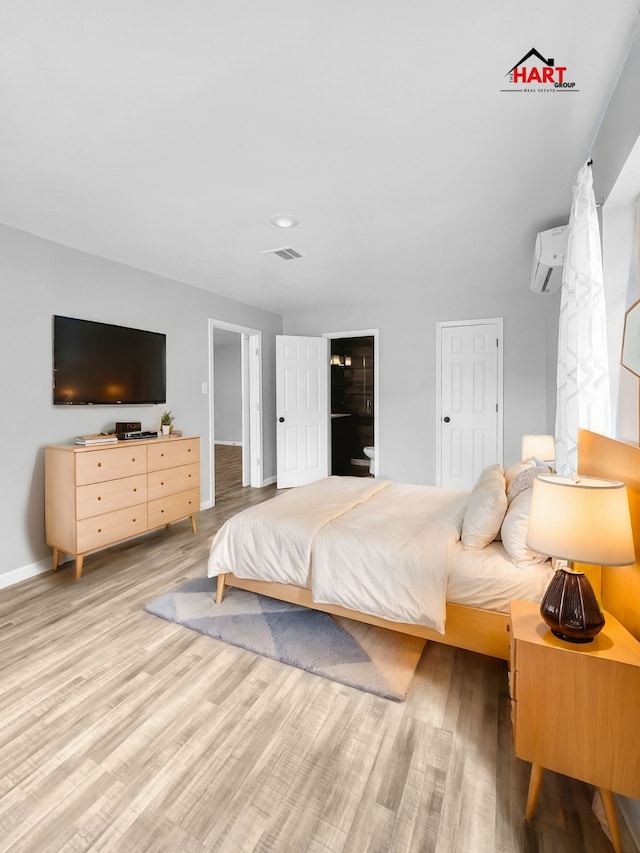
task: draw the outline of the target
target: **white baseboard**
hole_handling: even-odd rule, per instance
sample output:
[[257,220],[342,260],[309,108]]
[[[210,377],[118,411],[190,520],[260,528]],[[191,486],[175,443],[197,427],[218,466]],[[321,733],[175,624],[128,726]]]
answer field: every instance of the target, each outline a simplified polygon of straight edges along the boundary
[[237,446],[242,447],[242,443],[243,442],[218,440],[216,440],[218,439],[214,440],[214,445]]
[[11,586],[20,582],[52,570],[52,559],[50,557],[43,560],[0,574],[0,589]]
[[262,487],[276,483],[278,477],[274,476],[270,476],[272,477],[264,478],[262,483]]

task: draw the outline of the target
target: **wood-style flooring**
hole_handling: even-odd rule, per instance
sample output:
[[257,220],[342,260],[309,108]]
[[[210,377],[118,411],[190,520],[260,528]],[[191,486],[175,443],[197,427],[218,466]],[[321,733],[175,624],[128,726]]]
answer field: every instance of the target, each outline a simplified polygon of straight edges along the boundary
[[230,445],[216,444],[214,450],[215,482],[216,503],[234,495],[238,488],[242,486],[242,458],[243,448],[239,445]]
[[[0,851],[65,851],[273,853],[404,853],[539,853],[608,853],[611,848],[591,810],[592,790],[586,785],[546,772],[535,819],[528,823],[522,818],[530,767],[513,756],[505,662],[428,642],[406,703],[393,703],[211,639],[145,613],[144,604],[192,576],[204,576],[210,538],[223,520],[245,506],[273,496],[274,488],[259,490],[237,488],[199,517],[195,536],[188,521],[87,558],[82,579],[74,582],[72,564],[0,592]],[[626,827],[621,825],[625,850],[635,850]]]

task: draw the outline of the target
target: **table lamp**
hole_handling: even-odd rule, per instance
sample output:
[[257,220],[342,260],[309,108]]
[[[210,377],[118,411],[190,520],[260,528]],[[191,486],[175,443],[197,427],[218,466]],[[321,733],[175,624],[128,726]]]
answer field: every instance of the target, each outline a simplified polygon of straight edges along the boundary
[[542,599],[540,613],[554,635],[564,640],[576,643],[589,643],[604,626],[604,617],[588,578],[573,563],[581,563],[611,566],[625,566],[636,562],[626,485],[622,482],[586,477],[572,479],[546,473],[534,480],[526,544],[533,551],[568,562],[557,570]]
[[530,434],[522,436],[522,460],[526,460],[534,457],[546,462],[554,462],[556,457],[555,448],[555,439],[553,435],[531,435]]

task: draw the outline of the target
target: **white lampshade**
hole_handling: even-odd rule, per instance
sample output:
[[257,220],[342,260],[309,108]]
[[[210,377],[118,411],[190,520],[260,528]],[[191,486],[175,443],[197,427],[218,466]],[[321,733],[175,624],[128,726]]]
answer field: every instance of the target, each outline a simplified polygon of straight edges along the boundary
[[534,480],[526,546],[539,553],[574,562],[612,566],[626,566],[636,561],[626,485],[617,481],[584,477],[574,480],[554,475],[541,475]]
[[556,459],[555,448],[555,440],[553,435],[523,435],[522,442],[522,459],[525,460],[535,457],[543,461],[552,461]]

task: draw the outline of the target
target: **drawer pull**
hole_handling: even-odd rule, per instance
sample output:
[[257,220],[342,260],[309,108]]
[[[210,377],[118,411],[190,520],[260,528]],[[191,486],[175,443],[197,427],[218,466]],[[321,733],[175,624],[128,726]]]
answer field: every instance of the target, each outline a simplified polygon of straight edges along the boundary
[[133,488],[133,492],[135,493],[137,492],[137,488]]
[[160,485],[163,486],[164,486],[164,481],[161,481]]
[[189,453],[191,452],[191,448],[188,448],[187,451]]
[[136,518],[133,518],[132,521],[134,523],[136,522]]
[[102,528],[98,528],[98,533],[101,533],[102,532]]
[[101,501],[101,496],[98,496],[97,499],[99,501]]
[[189,473],[188,476],[190,478],[193,476]]
[[99,461],[97,464],[97,467],[101,467],[102,465],[101,461],[100,463]]
[[132,463],[135,463],[136,459],[135,457],[132,457],[131,460]]

